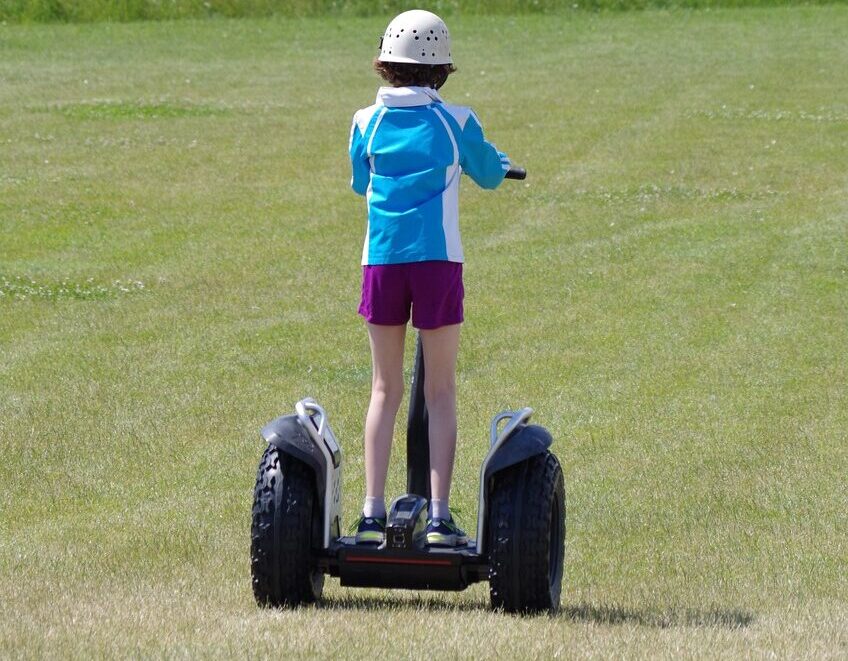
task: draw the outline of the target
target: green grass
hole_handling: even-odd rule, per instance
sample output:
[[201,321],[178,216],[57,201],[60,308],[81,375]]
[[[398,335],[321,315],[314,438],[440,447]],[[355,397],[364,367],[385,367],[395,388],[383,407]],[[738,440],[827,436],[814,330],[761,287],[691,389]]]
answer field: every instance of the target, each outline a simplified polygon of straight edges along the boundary
[[[327,16],[378,16],[387,17],[409,9],[410,4],[405,0],[288,0],[0,0],[0,19],[19,22],[70,22],[168,20],[190,18],[284,16],[288,17]],[[546,14],[590,10],[611,10],[616,11],[651,8],[708,8],[824,4],[837,3],[844,4],[845,0],[580,0],[576,2],[565,0],[433,0],[425,4],[427,9],[443,15]]]
[[56,110],[71,118],[84,119],[143,119],[166,118],[197,116],[205,116],[226,113],[225,109],[194,104],[133,102],[111,101],[92,101],[83,103],[69,104],[46,110]]
[[[474,105],[492,139],[531,174],[492,193],[464,184],[463,215],[467,300],[459,369],[460,440],[453,498],[473,528],[478,471],[492,414],[528,404],[552,434],[566,474],[570,522],[561,615],[522,619],[489,612],[485,586],[454,594],[343,590],[331,580],[324,607],[290,612],[259,611],[251,598],[248,561],[250,508],[261,426],[308,394],[325,404],[345,449],[345,524],[355,515],[363,491],[362,426],[370,381],[367,339],[356,315],[364,203],[348,190],[347,140],[351,113],[372,100],[376,82],[368,67],[384,19],[252,20],[0,27],[0,573],[0,656],[371,656],[376,645],[392,657],[458,656],[459,649],[482,656],[841,657],[848,653],[848,495],[848,367],[848,169],[848,68],[848,9],[841,7],[456,19],[451,23],[459,72],[443,89],[448,100]],[[388,486],[393,496],[404,488],[401,428]],[[331,49],[319,59],[312,54],[319,40]]]

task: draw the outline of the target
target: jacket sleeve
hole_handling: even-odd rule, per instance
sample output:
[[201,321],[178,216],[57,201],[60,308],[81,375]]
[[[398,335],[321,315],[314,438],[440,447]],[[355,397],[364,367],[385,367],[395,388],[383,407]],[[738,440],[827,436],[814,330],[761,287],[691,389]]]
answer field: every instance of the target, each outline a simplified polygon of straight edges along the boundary
[[481,187],[487,189],[493,189],[499,186],[510,167],[510,161],[506,154],[498,151],[493,144],[485,140],[481,124],[475,114],[471,112],[466,121],[461,137],[462,144],[460,164],[465,172]]
[[370,165],[366,153],[366,147],[363,136],[360,130],[355,115],[351,127],[349,147],[349,153],[351,161],[352,174],[351,181],[351,187],[358,195],[365,195],[370,181]]

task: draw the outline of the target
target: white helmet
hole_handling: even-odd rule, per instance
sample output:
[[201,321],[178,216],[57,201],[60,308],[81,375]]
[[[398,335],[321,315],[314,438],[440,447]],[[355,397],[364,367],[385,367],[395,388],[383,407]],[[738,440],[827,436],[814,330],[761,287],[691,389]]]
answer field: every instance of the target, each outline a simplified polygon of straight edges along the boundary
[[450,37],[445,23],[438,15],[423,10],[410,10],[400,14],[391,21],[381,39],[379,61],[422,64],[452,64]]

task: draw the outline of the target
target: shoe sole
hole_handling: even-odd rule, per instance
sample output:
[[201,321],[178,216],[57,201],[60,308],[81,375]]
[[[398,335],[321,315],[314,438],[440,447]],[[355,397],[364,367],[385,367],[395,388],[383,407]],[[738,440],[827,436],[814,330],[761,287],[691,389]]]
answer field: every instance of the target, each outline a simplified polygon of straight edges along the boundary
[[355,542],[358,544],[382,544],[385,538],[384,533],[370,532],[365,532],[363,533],[358,533],[355,538]]
[[449,535],[438,533],[427,533],[427,544],[430,546],[451,547],[462,546],[468,544],[468,537],[461,538],[455,534]]

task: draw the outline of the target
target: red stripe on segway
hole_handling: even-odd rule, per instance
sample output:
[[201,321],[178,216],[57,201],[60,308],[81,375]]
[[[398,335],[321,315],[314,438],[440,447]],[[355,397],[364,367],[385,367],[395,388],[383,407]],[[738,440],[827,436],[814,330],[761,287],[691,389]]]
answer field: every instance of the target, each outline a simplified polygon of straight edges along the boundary
[[427,565],[442,566],[450,566],[453,564],[451,560],[441,559],[419,559],[383,558],[368,556],[355,556],[347,555],[344,560],[348,562],[391,564]]

